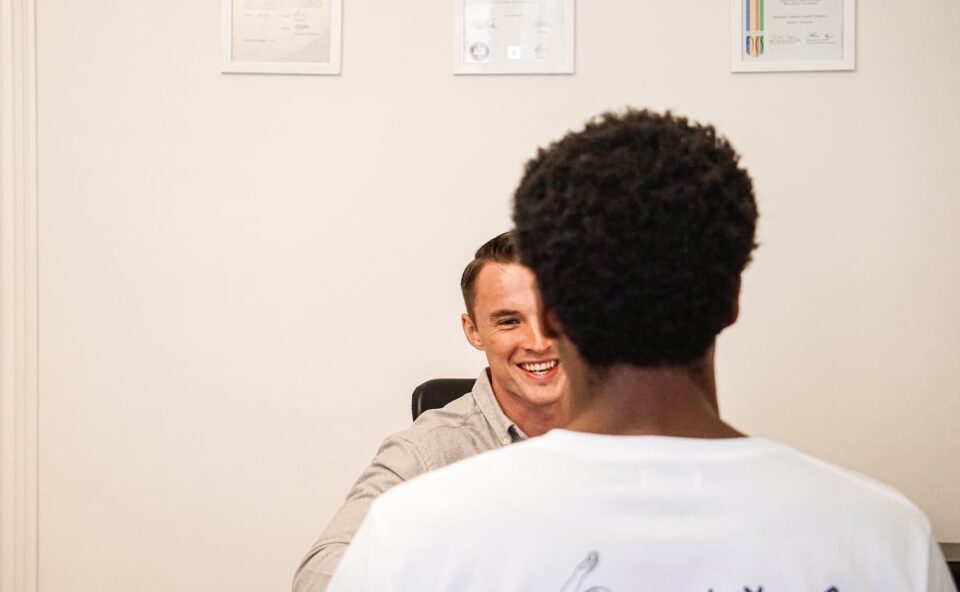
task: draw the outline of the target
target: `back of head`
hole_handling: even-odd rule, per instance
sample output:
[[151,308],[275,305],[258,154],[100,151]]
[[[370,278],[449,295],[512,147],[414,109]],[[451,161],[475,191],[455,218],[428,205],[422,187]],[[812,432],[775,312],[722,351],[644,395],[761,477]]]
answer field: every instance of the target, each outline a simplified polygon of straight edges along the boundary
[[599,368],[622,362],[642,366],[681,365],[703,356],[719,332],[732,321],[739,289],[739,279],[755,246],[756,206],[750,177],[738,164],[738,154],[712,127],[694,124],[673,115],[630,110],[622,114],[605,114],[539,152],[528,164],[515,196],[514,223],[522,262],[534,271],[545,303],[563,324],[564,330],[586,361]]

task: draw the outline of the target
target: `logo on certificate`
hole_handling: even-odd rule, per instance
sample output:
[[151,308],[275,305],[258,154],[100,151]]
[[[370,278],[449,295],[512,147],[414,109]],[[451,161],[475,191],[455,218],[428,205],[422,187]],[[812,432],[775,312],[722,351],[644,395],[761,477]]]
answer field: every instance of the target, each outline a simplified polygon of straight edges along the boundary
[[480,62],[485,61],[490,56],[491,50],[487,44],[479,42],[472,44],[469,48],[469,53],[473,60]]

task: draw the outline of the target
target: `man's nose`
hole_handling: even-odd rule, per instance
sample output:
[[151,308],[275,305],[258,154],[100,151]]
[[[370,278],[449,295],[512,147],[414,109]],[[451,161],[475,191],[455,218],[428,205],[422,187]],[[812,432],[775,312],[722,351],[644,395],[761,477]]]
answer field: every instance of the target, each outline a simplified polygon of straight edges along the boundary
[[538,322],[529,323],[524,345],[526,349],[533,351],[540,352],[546,351],[552,347],[552,341],[544,335],[543,330]]

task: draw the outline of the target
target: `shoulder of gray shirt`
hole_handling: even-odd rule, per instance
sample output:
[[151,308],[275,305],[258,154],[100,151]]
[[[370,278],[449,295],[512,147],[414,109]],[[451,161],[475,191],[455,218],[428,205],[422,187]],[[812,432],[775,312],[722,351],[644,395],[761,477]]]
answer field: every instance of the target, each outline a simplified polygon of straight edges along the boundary
[[515,424],[506,417],[495,398],[485,370],[477,380],[472,391],[463,395],[442,408],[425,411],[410,427],[391,436],[385,441],[385,445],[391,441],[401,441],[414,448],[425,463],[425,470],[435,469],[479,453],[497,448],[525,438]]

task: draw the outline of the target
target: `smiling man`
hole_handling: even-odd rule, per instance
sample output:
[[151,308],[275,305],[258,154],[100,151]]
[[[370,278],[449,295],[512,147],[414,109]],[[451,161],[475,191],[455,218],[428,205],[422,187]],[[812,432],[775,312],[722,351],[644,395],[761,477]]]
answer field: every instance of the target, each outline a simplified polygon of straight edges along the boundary
[[333,573],[374,499],[395,485],[421,474],[483,452],[540,435],[566,422],[569,412],[566,395],[566,378],[553,343],[544,334],[540,321],[539,298],[533,273],[520,263],[511,232],[500,234],[480,247],[462,274],[461,287],[467,312],[462,315],[463,330],[470,344],[485,353],[489,367],[480,374],[472,390],[443,408],[424,412],[411,427],[386,439],[373,460],[349,492],[346,500],[303,561],[294,579],[294,592],[321,592],[325,590]]
[[529,269],[519,264],[510,233],[504,233],[480,248],[474,261],[466,268],[461,284],[468,312],[462,315],[463,330],[469,342],[476,348],[485,352],[489,366],[488,373],[494,396],[504,414],[515,424],[521,435],[538,436],[556,426],[566,411],[562,394],[565,378],[552,342],[544,336],[538,315],[538,300],[535,277]]

